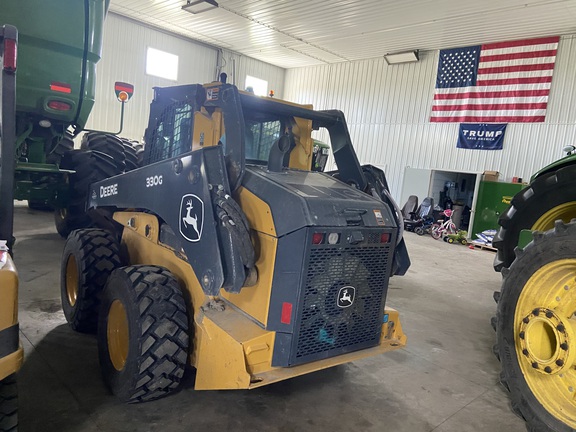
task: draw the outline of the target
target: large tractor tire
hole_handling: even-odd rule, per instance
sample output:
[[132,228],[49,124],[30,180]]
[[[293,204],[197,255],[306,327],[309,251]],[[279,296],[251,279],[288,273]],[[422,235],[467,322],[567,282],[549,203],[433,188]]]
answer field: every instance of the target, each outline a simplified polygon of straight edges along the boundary
[[126,172],[133,170],[139,167],[140,163],[138,153],[138,149],[142,147],[137,141],[130,140],[125,138],[120,138],[123,144],[126,159],[125,160]]
[[576,308],[576,223],[565,224],[558,220],[553,230],[544,233],[536,232],[533,241],[523,250],[517,248],[517,257],[509,269],[503,269],[503,285],[500,293],[495,293],[495,298],[498,302],[497,315],[491,322],[497,333],[497,343],[493,349],[502,364],[501,382],[510,393],[512,409],[527,422],[528,430],[532,432],[566,432],[576,430],[576,319],[574,315]]
[[499,218],[500,228],[493,240],[493,246],[497,248],[497,253],[494,263],[494,268],[498,271],[505,267],[509,267],[515,258],[514,249],[517,245],[521,231],[525,229],[536,231],[545,231],[553,228],[555,220],[562,220],[567,223],[576,216],[576,166],[566,166],[556,171],[548,173],[536,178],[531,184],[513,197],[510,207]]
[[71,174],[69,178],[70,184],[70,200],[68,206],[65,208],[55,210],[55,223],[58,233],[63,237],[67,237],[72,230],[84,228],[91,226],[91,219],[86,212],[86,207],[90,185],[95,182],[123,173],[110,155],[98,151],[74,150],[65,154],[61,166],[66,169],[74,170],[76,174]]
[[98,328],[98,339],[99,357],[104,379],[111,391],[124,402],[135,403],[153,400],[167,395],[177,389],[182,379],[187,362],[189,339],[186,306],[180,287],[172,274],[164,268],[152,266],[130,266],[116,269],[110,277],[103,295]]
[[76,331],[88,333],[95,333],[97,326],[101,293],[112,271],[121,266],[118,240],[111,233],[98,229],[74,230],[67,239],[64,249],[61,266],[61,298],[64,315],[72,328]]
[[81,149],[88,150],[98,151],[111,156],[115,163],[119,173],[123,173],[126,167],[125,163],[126,157],[122,140],[114,135],[97,132],[89,132],[83,136],[81,144]]
[[16,375],[13,374],[0,381],[0,432],[17,432],[18,426],[18,393]]
[[52,148],[46,156],[46,162],[54,164],[60,164],[63,157],[65,153],[69,151],[74,149],[74,143],[72,135],[65,133],[56,143]]

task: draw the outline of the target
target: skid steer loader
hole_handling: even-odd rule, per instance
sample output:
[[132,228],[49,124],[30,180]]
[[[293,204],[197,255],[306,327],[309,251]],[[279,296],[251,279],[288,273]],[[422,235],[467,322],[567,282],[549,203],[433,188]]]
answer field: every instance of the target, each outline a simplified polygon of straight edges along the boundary
[[[100,363],[106,383],[121,400],[129,402],[147,401],[166,395],[178,387],[187,365],[196,367],[195,389],[250,389],[402,347],[406,342],[397,311],[385,307],[389,276],[405,274],[410,263],[402,235],[401,213],[388,193],[384,172],[372,166],[361,167],[354,152],[343,113],[336,111],[315,111],[307,107],[238,91],[223,78],[211,84],[156,88],[145,138],[144,167],[92,184],[87,208],[109,216],[99,222],[104,229],[74,230],[67,240],[62,259],[62,298],[64,314],[72,327],[81,332],[97,331]],[[329,174],[318,171],[318,159],[314,163],[312,129],[327,129],[338,170]]]

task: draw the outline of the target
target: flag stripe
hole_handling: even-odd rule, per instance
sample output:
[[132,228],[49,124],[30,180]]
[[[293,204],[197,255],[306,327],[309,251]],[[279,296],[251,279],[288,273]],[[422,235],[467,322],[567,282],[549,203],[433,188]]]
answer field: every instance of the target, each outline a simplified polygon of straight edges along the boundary
[[[510,103],[510,98],[465,98],[461,99],[455,99],[435,100],[434,107],[437,106],[461,106],[469,104],[481,105],[490,104],[503,104]],[[522,104],[534,104],[547,103],[548,99],[548,96],[541,96],[539,97],[532,97],[516,98],[517,103]]]
[[534,122],[543,122],[546,116],[542,115],[540,116],[467,116],[441,117],[431,117],[431,122],[453,122],[480,123],[510,123],[515,122],[519,123]]
[[547,90],[513,90],[511,91],[495,91],[487,92],[471,91],[464,93],[440,94],[435,94],[434,99],[439,100],[467,99],[472,98],[506,98],[504,97],[513,98],[529,97],[542,96],[547,96],[550,92]]
[[471,111],[514,110],[516,109],[523,110],[546,109],[547,102],[543,102],[541,103],[506,103],[502,104],[492,103],[477,104],[449,105],[439,105],[433,106],[432,111],[459,111],[464,110]]
[[550,57],[555,58],[557,51],[556,49],[548,49],[550,50],[530,51],[511,53],[493,54],[495,55],[481,53],[481,61],[485,62],[500,61],[523,59],[539,57]]
[[523,46],[527,46],[539,44],[551,44],[559,42],[559,36],[554,36],[552,37],[540,38],[515,41],[502,42],[498,43],[486,44],[482,46],[482,49],[489,49],[487,50],[495,49],[516,47]]
[[492,67],[478,69],[478,75],[487,74],[494,74],[514,72],[527,71],[531,71],[554,70],[554,63],[544,63],[542,64],[531,64],[510,66]]
[[542,77],[530,77],[524,78],[504,79],[482,80],[478,80],[477,83],[478,86],[489,86],[505,84],[509,85],[514,84],[528,84],[535,83],[552,82],[552,76],[544,76]]
[[448,117],[468,115],[475,116],[497,116],[501,117],[534,116],[540,116],[545,114],[545,109],[525,110],[507,109],[509,110],[477,110],[469,113],[465,112],[455,111],[434,111],[433,114],[436,117]]
[[541,57],[526,59],[520,59],[507,61],[503,61],[485,62],[482,56],[480,59],[479,68],[481,69],[493,67],[512,66],[522,66],[543,64],[554,63],[555,59],[554,57]]
[[548,70],[538,71],[539,72],[531,71],[525,71],[504,73],[486,74],[482,74],[482,79],[503,79],[520,78],[529,77],[540,76],[553,76],[553,68]]

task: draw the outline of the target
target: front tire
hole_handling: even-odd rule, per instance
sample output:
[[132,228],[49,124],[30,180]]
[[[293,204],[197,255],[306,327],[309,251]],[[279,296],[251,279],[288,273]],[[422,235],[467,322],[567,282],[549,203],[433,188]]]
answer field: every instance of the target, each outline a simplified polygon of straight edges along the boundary
[[61,298],[64,315],[72,328],[76,331],[88,333],[95,333],[97,326],[101,293],[111,272],[120,266],[119,247],[117,239],[109,232],[98,229],[84,229],[73,231],[66,241],[61,264]]
[[528,186],[514,196],[509,207],[500,217],[498,222],[500,227],[492,243],[497,250],[497,254],[494,261],[494,267],[496,271],[509,267],[515,258],[514,249],[517,246],[520,234],[523,229],[546,231],[553,228],[555,220],[562,220],[567,224],[572,218],[576,218],[576,165],[570,165],[549,173],[544,174],[537,178]]
[[576,327],[572,317],[576,307],[576,282],[574,276],[576,272],[576,222],[566,225],[559,221],[554,229],[545,233],[535,233],[534,240],[523,250],[518,250],[517,257],[509,269],[503,270],[504,279],[501,291],[494,296],[498,300],[497,315],[494,323],[497,334],[497,344],[494,350],[502,364],[501,382],[509,391],[513,410],[527,422],[528,431],[557,432],[572,431],[576,429],[576,407],[574,381],[576,377],[574,366],[576,362]]
[[437,223],[433,224],[431,228],[431,232],[430,232],[432,237],[437,240],[441,238],[442,234],[441,228],[440,224],[435,224]]
[[0,432],[16,432],[18,428],[18,393],[16,375],[12,374],[0,381]]
[[110,390],[124,402],[132,403],[148,401],[160,398],[176,390],[180,383],[187,363],[189,339],[186,306],[180,287],[172,274],[164,268],[152,266],[130,266],[116,269],[109,279],[103,295],[98,328],[98,338],[99,358],[104,380]]

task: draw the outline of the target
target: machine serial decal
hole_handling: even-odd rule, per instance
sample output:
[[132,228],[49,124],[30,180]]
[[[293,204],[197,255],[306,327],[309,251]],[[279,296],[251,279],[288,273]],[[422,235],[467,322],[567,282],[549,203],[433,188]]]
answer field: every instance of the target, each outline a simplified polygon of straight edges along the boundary
[[354,303],[355,295],[355,288],[351,286],[345,286],[340,289],[338,295],[337,302],[337,306],[341,308],[346,308],[350,306]]
[[163,181],[163,176],[161,175],[156,175],[152,176],[146,177],[146,186],[147,188],[156,186],[161,185],[162,185]]
[[180,208],[180,218],[179,229],[182,236],[187,240],[191,242],[197,242],[201,239],[204,215],[204,203],[199,197],[193,194],[187,194],[182,197]]

